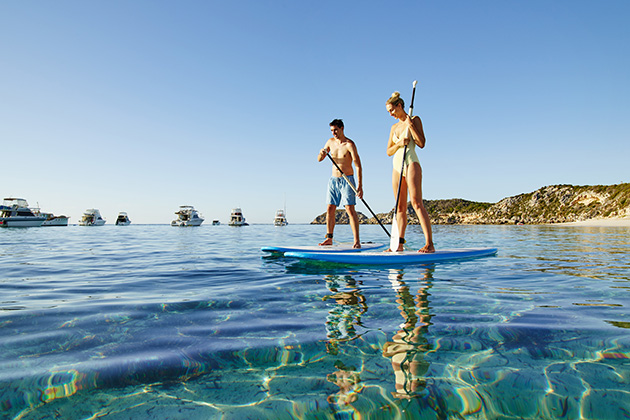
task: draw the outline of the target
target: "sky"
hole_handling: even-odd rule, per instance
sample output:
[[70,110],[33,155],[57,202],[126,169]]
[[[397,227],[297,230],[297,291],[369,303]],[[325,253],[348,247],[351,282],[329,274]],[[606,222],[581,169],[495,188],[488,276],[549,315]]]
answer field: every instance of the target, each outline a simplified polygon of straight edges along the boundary
[[[392,159],[385,154],[390,127],[396,121],[386,112],[385,101],[397,90],[409,105],[413,80],[418,81],[413,112],[423,120],[427,144],[418,154],[423,168],[423,195],[426,200],[456,198],[494,203],[504,198],[556,184],[593,185],[630,182],[630,2],[626,0],[499,0],[331,1],[245,0],[241,1],[81,0],[0,0],[0,155],[2,159],[1,196],[24,198],[44,211],[68,215],[75,224],[87,208],[97,208],[112,225],[119,211],[126,211],[133,223],[170,223],[180,205],[193,205],[207,219],[228,223],[231,209],[240,206],[249,223],[271,223],[277,209],[286,208],[289,223],[309,223],[326,209],[326,186],[332,170],[329,160],[317,163],[317,154],[330,136],[329,121],[340,117],[345,123],[345,135],[356,142],[363,167],[364,199],[375,212],[389,212],[396,202],[392,188]],[[371,216],[360,200],[356,210]]]

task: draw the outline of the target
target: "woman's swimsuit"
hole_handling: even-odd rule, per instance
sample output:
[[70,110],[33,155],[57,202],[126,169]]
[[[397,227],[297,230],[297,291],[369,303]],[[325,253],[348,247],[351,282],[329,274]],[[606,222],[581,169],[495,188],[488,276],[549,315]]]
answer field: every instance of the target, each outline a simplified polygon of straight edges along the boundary
[[[409,144],[407,147],[405,162],[405,175],[408,167],[414,162],[420,163],[419,159],[416,153],[415,148],[416,145],[411,134],[406,128],[402,133],[400,137],[398,137],[395,132],[392,139],[394,144],[404,141],[404,139],[409,138],[410,140]],[[404,147],[405,146],[401,147],[395,152],[393,160],[393,169],[399,172],[402,166],[402,158],[404,151]]]

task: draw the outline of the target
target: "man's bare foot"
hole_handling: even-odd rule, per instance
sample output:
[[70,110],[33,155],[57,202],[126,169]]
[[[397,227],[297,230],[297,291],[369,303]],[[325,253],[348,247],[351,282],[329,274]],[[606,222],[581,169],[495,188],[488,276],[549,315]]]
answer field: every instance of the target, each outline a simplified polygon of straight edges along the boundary
[[326,238],[323,242],[318,244],[320,246],[328,246],[333,245],[333,241],[332,238]]
[[434,245],[432,244],[428,244],[419,250],[417,251],[420,253],[434,253],[435,251]]
[[354,249],[360,249],[361,247],[361,243],[359,242],[355,242],[353,246]]

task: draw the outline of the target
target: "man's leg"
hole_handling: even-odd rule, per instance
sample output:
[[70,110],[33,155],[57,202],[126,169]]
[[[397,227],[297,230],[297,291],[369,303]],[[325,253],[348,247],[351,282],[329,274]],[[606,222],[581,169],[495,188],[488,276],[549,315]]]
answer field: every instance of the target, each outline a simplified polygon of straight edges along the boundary
[[349,220],[353,234],[354,238],[354,248],[361,248],[359,233],[359,225],[358,216],[355,209],[355,205],[346,205],[346,211],[349,217]]
[[326,238],[323,242],[319,244],[320,246],[331,245],[333,244],[333,236],[335,225],[336,210],[336,206],[330,203],[327,208],[326,224],[327,228],[327,233]]

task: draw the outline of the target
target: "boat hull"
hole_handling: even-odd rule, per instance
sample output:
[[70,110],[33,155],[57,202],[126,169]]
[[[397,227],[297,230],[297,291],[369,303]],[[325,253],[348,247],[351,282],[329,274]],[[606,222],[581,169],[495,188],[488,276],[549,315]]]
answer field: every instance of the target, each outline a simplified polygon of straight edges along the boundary
[[100,219],[102,220],[98,220],[91,222],[80,221],[79,224],[81,226],[103,226],[106,222],[107,221]]
[[42,225],[46,219],[45,217],[25,217],[16,216],[12,217],[4,217],[0,218],[0,227],[38,227]]
[[188,227],[199,226],[203,223],[204,219],[194,219],[196,220],[183,221],[175,220],[171,222],[171,226]]
[[43,222],[42,226],[68,226],[69,221],[69,217],[55,217],[47,219]]

